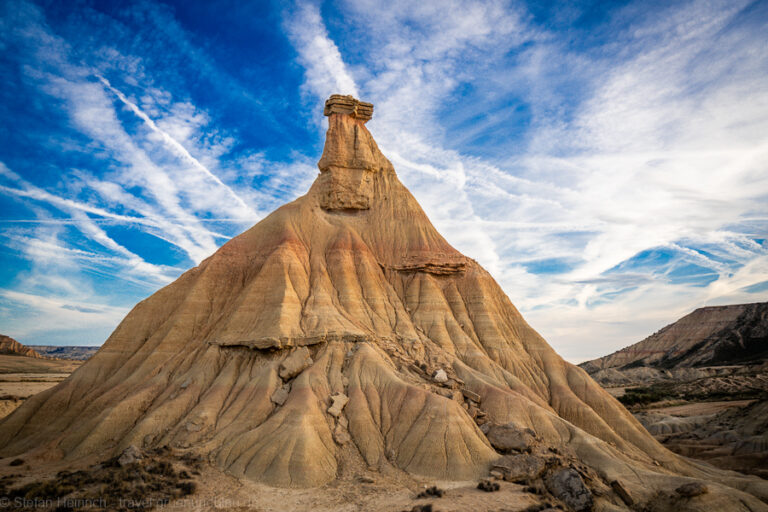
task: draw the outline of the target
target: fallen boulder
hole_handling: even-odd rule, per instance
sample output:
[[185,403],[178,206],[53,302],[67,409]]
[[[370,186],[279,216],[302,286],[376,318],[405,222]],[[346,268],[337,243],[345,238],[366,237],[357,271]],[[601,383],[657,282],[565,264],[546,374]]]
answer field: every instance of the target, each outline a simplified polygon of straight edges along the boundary
[[682,485],[675,490],[676,493],[681,496],[686,498],[690,498],[702,495],[707,493],[709,489],[706,485],[700,482],[691,482]]
[[529,451],[535,442],[535,438],[531,429],[523,429],[517,428],[514,424],[510,423],[505,425],[493,425],[486,429],[486,436],[491,445],[499,451],[503,453],[514,451]]
[[528,454],[521,454],[517,455],[508,455],[501,458],[492,465],[492,471],[501,473],[503,479],[507,481],[516,482],[535,479],[542,475],[546,468],[546,464],[544,459],[540,457]]
[[545,484],[550,493],[577,512],[590,511],[592,510],[594,503],[593,497],[591,491],[587,488],[578,472],[571,468],[564,468],[549,474],[545,480]]
[[336,425],[333,434],[333,438],[336,443],[340,445],[344,445],[352,440],[350,435],[345,427],[340,423]]
[[134,445],[130,445],[129,447],[124,450],[117,460],[119,466],[124,467],[131,464],[143,459],[143,454],[141,450]]
[[277,405],[283,405],[287,399],[290,391],[290,385],[286,384],[275,391],[270,397],[271,401]]
[[280,365],[278,374],[283,380],[287,380],[291,379],[313,364],[313,362],[308,347],[301,347],[293,351]]
[[609,484],[614,491],[624,503],[628,506],[634,505],[634,500],[626,489],[620,481],[614,480]]
[[327,412],[333,416],[338,418],[341,414],[342,410],[349,400],[347,396],[341,393],[336,394],[331,396],[332,404],[328,409]]
[[468,389],[464,388],[461,391],[464,397],[468,400],[478,403],[480,403],[481,399],[481,397],[476,393]]
[[448,381],[448,377],[446,372],[442,369],[438,369],[434,374],[432,378],[435,382],[440,383],[445,383]]

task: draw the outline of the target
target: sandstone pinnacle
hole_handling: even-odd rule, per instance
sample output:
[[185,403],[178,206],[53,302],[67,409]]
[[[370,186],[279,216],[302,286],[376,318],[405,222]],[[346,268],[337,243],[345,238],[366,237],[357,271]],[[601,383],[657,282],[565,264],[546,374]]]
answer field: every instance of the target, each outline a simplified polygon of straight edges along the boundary
[[[334,94],[326,104],[329,125],[318,178],[305,195],[281,207],[170,284],[135,306],[94,356],[59,385],[33,397],[0,422],[0,456],[55,457],[71,463],[106,454],[118,455],[132,445],[146,449],[165,445],[194,451],[231,475],[276,486],[313,487],[333,481],[349,456],[375,470],[392,469],[432,479],[461,480],[484,478],[501,456],[478,425],[510,425],[536,434],[533,446],[552,455],[566,453],[607,479],[618,480],[639,501],[695,478],[719,481],[709,492],[724,504],[747,502],[758,511],[761,502],[739,489],[767,498],[768,487],[754,480],[700,466],[666,451],[625,409],[582,370],[564,361],[525,320],[490,274],[472,259],[463,255],[439,234],[379,149],[365,124],[372,114],[372,105]],[[551,480],[553,487],[571,489],[582,480],[565,473]],[[580,487],[574,493],[574,504],[590,503]],[[438,383],[431,377],[441,368],[450,379]]]

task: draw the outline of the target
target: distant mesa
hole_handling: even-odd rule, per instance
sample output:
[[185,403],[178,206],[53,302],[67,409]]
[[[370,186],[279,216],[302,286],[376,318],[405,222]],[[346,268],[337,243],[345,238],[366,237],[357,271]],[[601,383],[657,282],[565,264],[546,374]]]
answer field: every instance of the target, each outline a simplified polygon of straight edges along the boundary
[[44,357],[35,350],[20,343],[16,340],[6,335],[0,335],[0,354],[7,355],[15,355],[43,359]]
[[696,310],[639,342],[606,356],[579,365],[590,374],[606,369],[628,370],[632,368],[646,367],[667,370],[759,362],[768,358],[768,302],[746,304],[705,307]]

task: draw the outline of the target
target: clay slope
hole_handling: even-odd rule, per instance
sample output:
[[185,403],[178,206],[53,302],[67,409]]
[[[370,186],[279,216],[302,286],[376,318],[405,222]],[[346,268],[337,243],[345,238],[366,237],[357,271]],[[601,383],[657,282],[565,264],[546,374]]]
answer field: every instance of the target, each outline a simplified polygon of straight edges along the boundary
[[130,312],[100,350],[65,382],[32,398],[0,424],[0,455],[8,457],[43,449],[66,461],[106,452],[117,453],[132,444],[147,447],[165,445],[195,450],[229,473],[276,486],[302,487],[322,485],[334,479],[345,460],[360,459],[373,468],[391,468],[440,479],[470,479],[485,475],[498,456],[475,420],[531,428],[548,446],[568,446],[586,463],[610,478],[620,478],[637,498],[648,498],[660,489],[678,484],[681,475],[718,481],[711,493],[725,503],[748,503],[756,511],[762,503],[731,486],[768,497],[764,483],[683,460],[660,446],[618,402],[609,396],[584,371],[562,360],[521,316],[491,276],[474,261],[457,252],[436,231],[363,125],[366,119],[332,111],[319,176],[306,195],[282,207],[244,233],[225,244],[214,255],[138,305]]
[[32,349],[23,345],[14,339],[6,335],[0,335],[0,354],[9,355],[16,355],[37,358],[44,358],[39,353]]
[[609,368],[627,369],[635,367],[651,367],[666,369],[739,364],[764,360],[768,355],[768,302],[750,304],[706,307],[698,309],[641,341],[611,354],[579,365],[590,373]]

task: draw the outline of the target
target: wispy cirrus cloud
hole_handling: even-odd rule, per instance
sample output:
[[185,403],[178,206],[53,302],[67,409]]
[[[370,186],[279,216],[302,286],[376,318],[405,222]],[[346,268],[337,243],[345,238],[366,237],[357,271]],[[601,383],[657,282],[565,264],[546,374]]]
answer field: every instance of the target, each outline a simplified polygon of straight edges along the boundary
[[[488,267],[529,319],[567,358],[580,359],[597,356],[639,339],[694,308],[706,304],[766,300],[747,285],[768,281],[766,237],[768,98],[768,50],[759,43],[767,16],[753,2],[688,2],[637,15],[638,4],[616,11],[602,31],[611,34],[613,47],[580,48],[572,42],[578,34],[554,32],[538,25],[523,5],[500,2],[480,2],[451,7],[393,2],[385,7],[349,1],[323,24],[359,27],[355,37],[365,37],[367,50],[361,58],[343,30],[330,34],[327,45],[348,46],[355,64],[346,68],[364,97],[374,100],[377,113],[370,127],[405,181],[449,240]],[[306,87],[321,97],[326,89],[315,69],[306,75]],[[299,54],[312,55],[302,39],[293,39]],[[525,117],[525,128],[521,134],[515,117]],[[327,33],[322,24],[312,33],[318,38]],[[665,254],[652,262],[646,255],[655,251]]]
[[[222,242],[258,220],[295,184],[286,184],[285,175],[291,173],[300,186],[308,165],[298,157],[288,163],[278,162],[268,176],[261,178],[272,163],[254,152],[242,151],[232,155],[237,139],[213,127],[207,113],[155,86],[143,70],[140,57],[121,55],[116,49],[95,46],[88,55],[76,51],[53,31],[40,8],[26,2],[15,2],[3,19],[4,43],[17,47],[18,79],[26,89],[51,106],[52,113],[67,120],[65,129],[87,140],[88,148],[78,147],[68,139],[66,148],[55,138],[45,143],[49,152],[65,152],[74,149],[92,162],[81,168],[59,168],[60,178],[43,186],[0,163],[0,192],[42,221],[27,229],[17,223],[1,235],[6,248],[25,258],[28,269],[14,275],[14,288],[4,295],[9,305],[0,317],[15,320],[6,324],[41,337],[40,327],[25,329],[20,325],[51,313],[51,303],[28,297],[46,297],[74,307],[82,301],[100,297],[93,284],[118,279],[129,284],[134,291],[126,296],[110,291],[98,300],[123,304],[138,292],[139,297],[172,280],[186,268],[211,254]],[[113,316],[60,316],[48,328],[52,333],[93,329],[87,341],[93,344],[106,336],[102,320]],[[121,83],[127,88],[143,93],[137,100],[106,78],[112,67],[102,68],[104,53],[108,53],[110,64],[130,62],[136,73]],[[244,175],[262,181],[261,190],[254,190],[251,183],[239,179]],[[19,307],[25,311],[25,320],[16,320]],[[147,234],[159,242],[150,244]]]
[[288,16],[288,21],[285,25],[288,35],[299,47],[299,61],[304,68],[307,76],[307,89],[313,96],[327,97],[333,94],[345,94],[358,95],[358,89],[345,64],[337,47],[329,37],[317,5],[308,2],[296,4]]
[[[449,241],[489,269],[536,328],[568,359],[592,358],[634,341],[703,304],[765,300],[768,290],[766,270],[767,209],[768,55],[763,41],[768,15],[764,2],[687,1],[669,4],[626,3],[558,6],[498,0],[459,2],[296,2],[289,7],[245,3],[223,10],[212,4],[171,5],[145,0],[126,6],[61,7],[16,0],[2,5],[0,44],[8,57],[0,66],[8,80],[0,95],[0,112],[16,123],[14,131],[0,132],[0,158],[7,166],[0,174],[0,234],[11,269],[0,287],[18,293],[55,299],[67,305],[102,303],[118,308],[128,306],[215,250],[219,245],[284,202],[304,192],[314,179],[324,128],[320,105],[330,93],[351,93],[376,103],[376,113],[369,126],[402,178]],[[8,308],[35,308],[16,296],[0,304],[0,322],[9,317]],[[95,316],[81,316],[83,333]]]
[[98,76],[99,81],[109,90],[115,94],[120,100],[127,107],[148,126],[151,131],[159,136],[163,143],[184,162],[188,163],[192,168],[200,172],[212,181],[214,185],[221,188],[229,195],[231,200],[238,206],[242,208],[239,216],[246,219],[251,218],[256,218],[256,212],[248,205],[227,185],[196,158],[177,140],[167,132],[163,130],[144,112],[134,103],[129,100],[123,93],[115,88],[103,76]]

